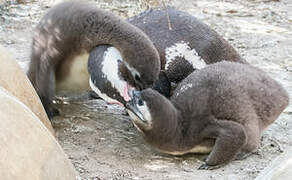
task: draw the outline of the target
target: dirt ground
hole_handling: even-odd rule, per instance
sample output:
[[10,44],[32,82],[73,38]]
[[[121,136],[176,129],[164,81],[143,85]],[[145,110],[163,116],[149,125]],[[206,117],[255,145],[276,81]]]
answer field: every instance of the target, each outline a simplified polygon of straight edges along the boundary
[[[101,179],[108,180],[189,180],[197,179],[234,180],[248,180],[253,179],[274,159],[285,149],[292,146],[292,103],[282,114],[277,121],[264,132],[259,151],[243,161],[234,161],[219,169],[210,171],[197,169],[200,165],[204,156],[190,155],[179,157],[170,156],[158,153],[143,141],[141,136],[131,123],[129,117],[124,115],[124,110],[114,105],[107,105],[101,100],[87,100],[85,95],[77,95],[67,94],[58,96],[56,103],[61,112],[61,116],[53,119],[53,125],[57,133],[57,138],[79,173],[82,180],[97,180]],[[292,0],[192,0],[184,1],[174,0],[167,3],[190,13],[208,24],[226,39],[252,64],[265,70],[273,77],[282,83],[292,98]],[[54,0],[38,1],[21,4],[17,4],[9,0],[5,1],[0,0],[0,44],[6,47],[17,59],[20,65],[25,69],[29,59],[30,47],[32,30],[46,9],[53,4]],[[97,6],[111,11],[116,14],[126,17],[133,16],[149,7],[157,5],[156,1],[128,0],[96,0]]]

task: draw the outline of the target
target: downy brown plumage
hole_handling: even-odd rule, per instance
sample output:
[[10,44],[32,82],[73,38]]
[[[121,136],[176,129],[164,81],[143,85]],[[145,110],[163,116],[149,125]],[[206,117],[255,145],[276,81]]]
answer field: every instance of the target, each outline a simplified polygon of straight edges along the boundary
[[213,166],[221,165],[233,159],[240,153],[248,154],[255,150],[259,144],[261,135],[264,129],[276,120],[280,114],[287,106],[289,102],[289,98],[287,93],[281,85],[260,69],[244,64],[228,62],[220,62],[208,66],[191,74],[180,83],[169,100],[157,92],[151,89],[147,89],[142,91],[134,91],[132,100],[127,103],[127,108],[134,124],[143,134],[147,142],[163,152],[175,155],[181,155],[187,153],[210,153],[205,164],[200,167],[203,169],[207,169]]

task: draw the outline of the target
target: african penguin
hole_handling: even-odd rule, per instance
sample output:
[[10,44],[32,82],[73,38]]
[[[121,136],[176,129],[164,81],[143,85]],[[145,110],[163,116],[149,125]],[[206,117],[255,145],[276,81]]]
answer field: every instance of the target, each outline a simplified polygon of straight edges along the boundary
[[88,53],[94,48],[99,45],[109,45],[118,50],[123,60],[119,65],[118,72],[124,83],[118,85],[126,94],[128,87],[132,86],[138,89],[143,89],[152,86],[154,82],[158,79],[160,68],[160,58],[157,50],[146,34],[138,28],[125,21],[109,12],[96,8],[95,5],[87,2],[69,1],[57,5],[50,9],[44,16],[36,27],[33,37],[31,57],[31,61],[29,65],[28,76],[41,99],[47,113],[50,117],[54,116],[55,112],[51,101],[56,91],[64,90],[81,91],[89,88],[89,77],[87,68],[88,62]]
[[[171,90],[170,83],[175,84],[179,82],[195,70],[203,68],[208,64],[218,62],[222,60],[243,63],[247,63],[236,51],[233,47],[216,32],[208,26],[190,14],[175,9],[169,6],[168,11],[171,27],[171,31],[169,28],[165,9],[159,8],[148,10],[138,15],[128,19],[128,22],[139,28],[148,35],[148,36],[154,44],[159,53],[161,62],[161,71],[159,80],[155,83],[154,88],[167,97],[171,95],[170,88]],[[119,51],[113,47],[109,46],[98,46],[91,51],[89,58],[89,73],[92,81],[91,86],[99,96],[109,102],[119,102],[124,103],[122,94],[122,90],[116,82],[118,75],[115,75],[115,81],[109,69],[106,72],[106,67],[110,68],[117,69],[119,62],[123,62],[123,58],[119,55]],[[146,62],[141,62],[141,65],[145,65]],[[117,70],[113,70],[113,73],[119,72]],[[114,61],[111,63],[108,61]]]
[[[93,49],[90,53],[88,63],[88,71],[90,75],[90,85],[92,90],[97,93],[100,98],[111,104],[118,104],[122,106],[130,99],[129,94],[133,88],[128,87],[128,92],[123,91],[127,83],[121,76],[119,68],[120,64],[122,64],[123,59],[121,55],[117,49],[111,46],[107,45],[100,45]],[[161,93],[169,97],[170,91],[170,83],[167,78],[165,73],[162,70],[159,75],[159,81],[156,81],[153,88],[157,90]],[[133,74],[134,78],[137,75]]]
[[210,169],[218,167],[230,161],[236,157],[245,157],[241,155],[249,154],[258,147],[263,130],[277,119],[280,114],[287,106],[289,102],[288,94],[282,86],[263,71],[255,67],[245,64],[224,61],[209,65],[202,69],[192,73],[180,83],[169,100],[154,90],[148,89],[141,91],[133,91],[131,100],[126,105],[127,110],[132,119],[133,124],[141,131],[146,141],[162,152],[174,155],[180,155],[188,153],[210,153],[205,162],[199,169]]

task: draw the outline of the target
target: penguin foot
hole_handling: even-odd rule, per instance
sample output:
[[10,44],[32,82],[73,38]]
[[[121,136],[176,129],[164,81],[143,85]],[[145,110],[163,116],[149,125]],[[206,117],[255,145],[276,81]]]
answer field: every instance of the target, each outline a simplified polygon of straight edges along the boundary
[[248,153],[242,152],[241,152],[237,154],[235,158],[235,160],[241,160],[245,159],[254,153],[250,152]]
[[197,169],[200,170],[212,170],[220,168],[224,166],[224,164],[214,165],[209,165],[205,162]]

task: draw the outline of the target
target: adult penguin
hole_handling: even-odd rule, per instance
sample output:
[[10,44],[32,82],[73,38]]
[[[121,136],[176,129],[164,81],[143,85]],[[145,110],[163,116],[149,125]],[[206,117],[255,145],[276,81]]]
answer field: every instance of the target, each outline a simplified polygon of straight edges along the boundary
[[[128,19],[128,22],[141,29],[152,41],[159,53],[161,64],[161,72],[158,79],[153,88],[157,90],[166,97],[171,97],[170,87],[170,83],[177,84],[195,70],[201,69],[209,64],[225,60],[233,62],[247,63],[228,42],[208,26],[190,14],[168,7],[167,10],[169,18],[169,23],[165,9],[157,8],[148,10],[138,15]],[[91,87],[97,94],[108,102],[113,103],[125,103],[121,95],[123,89],[119,88],[116,82],[120,82],[118,75],[111,76],[118,73],[110,73],[112,69],[116,70],[119,63],[124,61],[119,50],[112,46],[108,45],[104,45],[95,47],[90,53],[88,67],[91,79],[90,82]],[[146,66],[148,62],[141,62],[141,65]]]
[[116,72],[123,83],[119,88],[121,87],[123,100],[127,101],[128,94],[128,87],[132,86],[137,89],[142,89],[152,86],[155,80],[157,80],[160,69],[160,57],[153,43],[143,31],[109,12],[104,11],[95,7],[95,5],[87,2],[68,1],[57,5],[52,8],[46,13],[37,26],[33,38],[32,46],[31,61],[29,65],[28,76],[41,99],[47,113],[50,118],[57,113],[52,104],[52,98],[56,91],[66,90],[75,91],[81,91],[89,89],[87,65],[88,59],[88,53],[95,47],[99,45],[106,44],[110,45],[118,50],[123,60],[118,65]]

